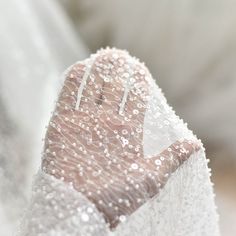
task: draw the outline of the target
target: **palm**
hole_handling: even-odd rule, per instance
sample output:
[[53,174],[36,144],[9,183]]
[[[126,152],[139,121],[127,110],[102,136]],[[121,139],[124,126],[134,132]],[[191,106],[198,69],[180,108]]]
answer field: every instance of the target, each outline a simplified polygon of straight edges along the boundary
[[[119,114],[119,106],[124,92],[123,83],[118,74],[114,75],[112,81],[104,82],[100,73],[94,71],[90,81],[86,85],[80,105],[78,110],[75,110],[76,96],[79,84],[78,80],[80,81],[84,73],[84,64],[78,64],[72,69],[61,93],[56,111],[53,116],[47,134],[45,143],[46,155],[43,164],[44,169],[51,174],[68,182],[72,182],[75,188],[84,194],[97,205],[97,208],[104,213],[106,220],[110,222],[111,226],[115,226],[119,220],[119,216],[123,214],[130,214],[146,201],[147,196],[151,197],[157,193],[161,185],[165,183],[164,173],[172,172],[176,169],[179,163],[187,158],[194,148],[186,142],[184,142],[182,148],[179,142],[172,147],[175,154],[177,149],[184,148],[190,152],[174,158],[177,159],[173,162],[173,152],[166,150],[160,155],[146,159],[143,155],[143,129],[144,117],[148,96],[148,84],[143,75],[137,73],[135,80],[135,86],[129,94],[123,114]],[[137,70],[140,70],[140,65],[137,65]],[[110,198],[109,202],[103,201]],[[125,212],[122,204],[125,204]],[[157,161],[163,165],[157,164]]]

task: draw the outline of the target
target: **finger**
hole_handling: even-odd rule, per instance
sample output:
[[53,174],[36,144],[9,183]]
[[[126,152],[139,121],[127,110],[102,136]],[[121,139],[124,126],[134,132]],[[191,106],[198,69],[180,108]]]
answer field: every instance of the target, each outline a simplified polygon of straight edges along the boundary
[[93,67],[93,60],[92,59],[82,62],[78,63],[73,66],[72,67],[67,74],[66,78],[57,103],[57,112],[74,112],[82,109],[82,111],[88,109],[93,110],[96,106],[96,99],[100,96],[100,92],[102,87],[102,83],[98,76],[96,76],[95,70]]
[[197,142],[188,140],[185,140],[181,141],[177,141],[173,144],[171,145],[161,153],[158,155],[146,158],[146,162],[151,169],[160,173],[163,175],[168,175],[172,173],[185,161],[195,152],[196,152],[200,149],[200,145]]
[[146,178],[146,181],[149,186],[148,191],[151,197],[157,194],[160,188],[162,188],[166,183],[170,175],[192,155],[200,149],[200,145],[195,141],[185,140],[181,141],[178,141],[173,144],[170,146],[160,154],[155,156],[149,157],[143,160],[142,160],[150,171]]
[[[92,67],[90,71],[89,78],[83,89],[82,95],[82,99],[79,107],[83,107],[83,104],[87,104],[87,107],[90,109],[94,108],[93,107],[97,108],[97,104],[98,106],[101,102],[101,101],[103,82],[102,77],[101,79],[99,75],[100,73],[99,67],[96,66],[97,60],[98,59],[94,58],[92,63]],[[77,97],[77,102],[79,99],[79,97]],[[83,86],[80,86],[80,90],[82,87]],[[85,101],[91,101],[89,102],[85,103],[87,102]],[[78,102],[77,105],[79,105]]]
[[124,95],[125,83],[125,75],[127,75],[126,69],[127,63],[125,62],[128,55],[122,51],[114,49],[108,49],[101,52],[99,56],[99,65],[101,65],[101,71],[100,76],[103,80],[102,101],[102,107],[105,111],[109,111],[109,112],[118,114],[121,102]]
[[72,66],[66,75],[66,77],[62,88],[59,95],[57,103],[57,112],[61,113],[62,112],[67,110],[71,110],[75,107],[76,101],[76,97],[77,97],[76,93],[79,82],[78,81],[82,80],[83,75],[85,71],[85,65],[81,63],[79,63],[77,64]]

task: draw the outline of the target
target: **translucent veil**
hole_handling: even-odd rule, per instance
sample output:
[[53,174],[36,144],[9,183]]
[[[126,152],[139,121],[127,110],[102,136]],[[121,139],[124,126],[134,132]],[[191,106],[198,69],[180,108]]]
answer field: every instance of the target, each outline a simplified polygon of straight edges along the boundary
[[48,122],[49,116],[55,101],[60,83],[59,76],[66,67],[78,59],[85,58],[87,54],[86,48],[71,26],[67,17],[56,1],[26,0],[19,1],[15,0],[9,0],[7,1],[0,1],[0,45],[1,49],[0,60],[0,119],[1,123],[0,128],[0,229],[0,235],[11,235],[12,230],[15,230],[15,225],[22,213],[22,207],[26,204],[31,187],[31,178],[39,166],[42,148],[42,144],[41,140],[45,131],[45,124]]
[[[182,121],[175,114],[168,105],[161,91],[155,83],[150,73],[143,63],[131,56],[125,51],[107,48],[99,51],[88,59],[72,65],[65,73],[65,81],[48,127],[46,136],[41,169],[36,177],[33,187],[33,196],[29,209],[24,218],[21,227],[21,235],[82,235],[86,236],[101,235],[156,235],[157,231],[161,235],[191,235],[186,232],[196,233],[201,231],[200,235],[217,235],[217,220],[214,204],[211,184],[202,145]],[[155,198],[156,204],[148,206]],[[189,159],[188,166],[181,168]],[[198,218],[199,224],[194,223]]]

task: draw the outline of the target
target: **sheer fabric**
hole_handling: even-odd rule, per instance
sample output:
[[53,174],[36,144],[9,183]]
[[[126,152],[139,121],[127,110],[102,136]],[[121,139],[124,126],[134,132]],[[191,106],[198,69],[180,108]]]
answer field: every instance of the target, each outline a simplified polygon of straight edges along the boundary
[[[140,219],[150,218],[143,221],[149,225],[141,230],[146,235],[152,235],[149,230],[165,235],[168,225],[163,228],[157,225],[150,226],[150,222],[158,216],[158,203],[153,216],[147,210],[144,215],[136,213],[144,206],[157,197],[175,171],[191,156],[195,158],[200,151],[204,169],[200,170],[192,168],[194,174],[198,172],[204,172],[207,185],[206,189],[210,197],[199,202],[204,205],[210,202],[209,217],[205,218],[204,224],[208,224],[211,230],[207,226],[204,235],[217,235],[217,220],[208,173],[205,168],[204,151],[202,145],[182,121],[177,117],[169,106],[145,65],[137,59],[130,56],[127,52],[109,48],[100,51],[85,61],[79,62],[69,68],[65,75],[65,82],[57,102],[56,107],[50,122],[45,140],[45,147],[42,162],[42,173],[36,179],[34,195],[28,216],[26,215],[22,228],[23,235],[62,235],[66,232],[70,235],[103,235],[107,235],[113,232],[118,235],[122,232],[127,234],[132,232],[136,235],[145,235],[138,231]],[[133,217],[135,218],[132,222],[119,230],[120,225]],[[190,220],[186,226],[186,232],[191,231],[194,226]],[[169,215],[162,212],[164,219],[168,221]],[[181,230],[172,231],[172,235],[178,235]],[[181,201],[184,201],[191,196],[189,192]],[[191,219],[186,211],[185,212],[186,218]],[[193,233],[197,233],[199,225]],[[42,215],[47,217],[42,220]],[[175,200],[169,198],[170,202]],[[66,192],[67,188],[71,193]]]
[[19,1],[15,0],[10,0],[6,1],[0,1],[0,44],[1,48],[0,61],[0,119],[1,123],[0,128],[0,174],[1,178],[0,185],[0,235],[11,235],[15,231],[16,223],[22,213],[22,209],[27,202],[29,196],[32,176],[37,170],[40,163],[42,144],[41,140],[45,133],[45,126],[48,122],[50,114],[53,108],[61,82],[59,78],[64,69],[75,61],[87,57],[87,51],[78,34],[75,33],[66,15],[56,1],[26,0]]

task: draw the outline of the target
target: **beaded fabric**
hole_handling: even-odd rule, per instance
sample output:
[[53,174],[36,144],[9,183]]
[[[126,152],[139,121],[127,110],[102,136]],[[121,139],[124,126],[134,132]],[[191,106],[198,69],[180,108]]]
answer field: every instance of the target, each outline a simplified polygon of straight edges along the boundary
[[[47,227],[41,225],[40,229],[31,223],[25,223],[33,235],[37,235],[35,232],[41,232],[38,235],[49,235],[49,230],[57,235],[63,235],[62,230],[66,227],[68,231],[73,223],[68,223],[68,219],[73,218],[73,208],[78,209],[81,220],[85,222],[84,227],[89,222],[89,228],[82,232],[68,235],[96,235],[99,229],[99,235],[105,235],[109,231],[115,231],[118,225],[124,222],[143,205],[156,196],[165,185],[170,176],[192,155],[203,149],[201,144],[183,122],[179,119],[168,105],[161,91],[155,83],[150,73],[143,63],[132,57],[125,51],[107,48],[99,51],[88,59],[71,66],[66,73],[66,78],[48,128],[45,140],[45,147],[42,162],[42,171],[37,178],[35,192],[33,199],[42,199],[44,195],[50,195],[50,200],[46,204],[46,208],[50,209],[53,200],[56,209],[43,211],[47,215],[54,215],[54,221],[47,221]],[[31,215],[35,222],[40,222],[37,212],[45,208],[42,204],[35,205],[35,200],[31,201]],[[67,222],[59,231],[55,229],[55,217],[60,222]],[[61,183],[64,188],[68,187],[72,192],[68,198],[65,190],[61,190]],[[92,214],[88,214],[87,209],[91,209]],[[82,231],[81,223],[77,223]],[[70,201],[70,199],[79,199],[76,201]]]

